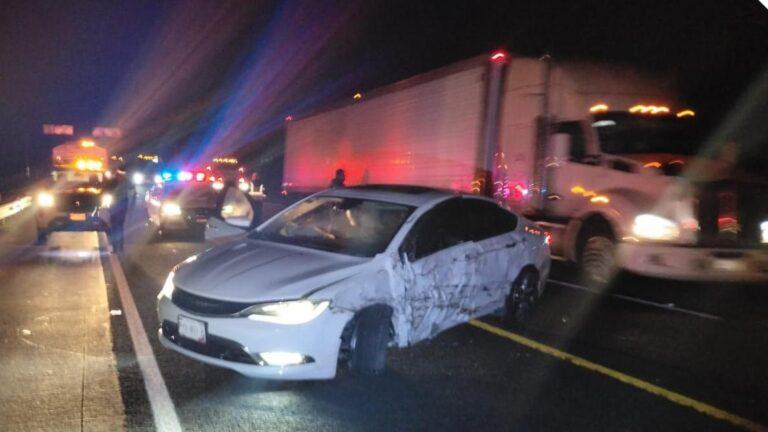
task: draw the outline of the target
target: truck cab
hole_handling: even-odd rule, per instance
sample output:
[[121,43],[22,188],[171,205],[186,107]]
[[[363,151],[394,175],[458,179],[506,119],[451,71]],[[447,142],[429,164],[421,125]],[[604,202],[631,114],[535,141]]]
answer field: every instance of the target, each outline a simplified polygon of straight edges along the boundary
[[546,165],[547,191],[544,195],[542,224],[554,232],[553,253],[580,265],[586,283],[599,287],[607,284],[619,268],[647,276],[700,281],[768,281],[768,243],[763,233],[768,217],[768,207],[760,197],[768,197],[766,184],[751,178],[733,178],[733,162],[719,157],[703,157],[692,110],[683,109],[673,113],[668,106],[636,105],[625,111],[597,110],[583,122],[556,122],[552,124]]

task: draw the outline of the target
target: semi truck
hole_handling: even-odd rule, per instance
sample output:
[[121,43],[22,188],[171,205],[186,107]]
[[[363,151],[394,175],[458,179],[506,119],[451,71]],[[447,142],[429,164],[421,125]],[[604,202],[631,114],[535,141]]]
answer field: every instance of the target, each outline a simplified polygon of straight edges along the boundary
[[348,184],[412,184],[489,195],[504,205],[535,220],[552,235],[552,255],[577,264],[585,283],[599,287],[607,285],[619,269],[647,276],[685,280],[768,281],[768,202],[764,183],[728,179],[728,164],[716,158],[704,161],[698,154],[695,111],[681,104],[671,80],[615,65],[520,57],[499,51],[444,67],[355,97],[347,103],[287,121],[283,193],[306,193],[326,188],[337,169],[344,169]]

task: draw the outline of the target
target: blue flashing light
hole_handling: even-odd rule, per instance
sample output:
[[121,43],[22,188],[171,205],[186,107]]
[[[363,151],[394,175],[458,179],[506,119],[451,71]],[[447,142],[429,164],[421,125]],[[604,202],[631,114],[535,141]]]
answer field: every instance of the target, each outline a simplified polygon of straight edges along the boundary
[[170,180],[173,176],[173,174],[172,173],[168,171],[164,171],[161,175],[163,180],[166,181]]

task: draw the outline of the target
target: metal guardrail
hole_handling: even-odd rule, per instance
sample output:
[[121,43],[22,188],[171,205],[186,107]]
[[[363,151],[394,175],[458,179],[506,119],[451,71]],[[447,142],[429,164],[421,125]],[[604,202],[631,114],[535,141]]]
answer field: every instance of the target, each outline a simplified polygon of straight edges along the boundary
[[0,222],[18,213],[31,206],[32,202],[32,196],[24,196],[13,201],[6,203],[0,205]]

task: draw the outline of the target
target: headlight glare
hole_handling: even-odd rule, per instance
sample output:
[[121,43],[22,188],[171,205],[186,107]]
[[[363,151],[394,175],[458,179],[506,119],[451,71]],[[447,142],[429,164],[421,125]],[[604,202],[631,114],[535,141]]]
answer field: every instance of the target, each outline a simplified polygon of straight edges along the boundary
[[319,301],[307,300],[298,300],[294,301],[288,301],[255,305],[246,309],[237,315],[243,316],[255,321],[260,321],[281,324],[303,324],[316,318],[329,307],[330,302],[326,300]]
[[53,206],[55,202],[54,196],[51,194],[47,192],[42,192],[38,195],[37,200],[37,202],[40,207],[48,208]]
[[636,217],[634,221],[633,230],[634,235],[641,239],[665,241],[674,240],[680,238],[680,230],[678,224],[668,219],[652,214],[641,214]]
[[175,274],[172,270],[168,276],[158,296],[158,300],[164,297],[170,298],[175,288],[173,281]]
[[101,206],[104,207],[110,207],[113,203],[114,199],[112,195],[108,193],[104,193],[101,198]]
[[132,181],[134,185],[140,185],[144,184],[145,180],[145,175],[141,172],[134,172],[132,175]]
[[162,203],[161,212],[163,216],[180,216],[182,213],[180,206],[178,204],[171,202]]

